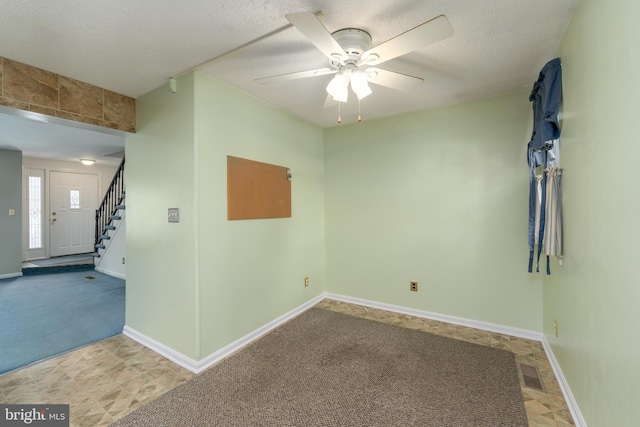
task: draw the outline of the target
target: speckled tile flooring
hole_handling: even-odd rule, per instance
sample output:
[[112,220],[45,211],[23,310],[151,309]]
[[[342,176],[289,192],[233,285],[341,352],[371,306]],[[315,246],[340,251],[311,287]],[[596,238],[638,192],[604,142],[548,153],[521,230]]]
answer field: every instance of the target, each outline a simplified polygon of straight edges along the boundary
[[0,403],[45,404],[70,404],[70,425],[91,427],[106,426],[144,404],[191,378],[193,374],[154,352],[123,335],[119,335],[108,339],[0,376]]
[[[0,376],[0,403],[47,404],[63,403],[70,404],[71,426],[106,426],[144,404],[192,378],[193,374],[123,335],[120,335],[94,344]],[[558,384],[542,347],[539,342],[444,323],[331,300],[323,300],[316,307],[423,331],[514,352],[518,362],[538,367],[545,391],[541,392],[521,385],[530,427],[565,427],[574,425]]]
[[500,334],[386,311],[327,299],[318,303],[316,307],[392,324],[490,347],[497,348],[513,352],[516,356],[516,362],[538,367],[544,392],[526,387],[520,377],[521,387],[530,427],[559,427],[574,426],[572,418],[545,352],[540,342]]

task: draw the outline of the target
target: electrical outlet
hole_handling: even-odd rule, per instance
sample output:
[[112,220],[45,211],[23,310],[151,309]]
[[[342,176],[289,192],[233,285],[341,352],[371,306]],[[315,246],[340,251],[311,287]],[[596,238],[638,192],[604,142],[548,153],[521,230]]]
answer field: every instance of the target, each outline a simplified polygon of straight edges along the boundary
[[558,323],[556,319],[554,319],[554,330],[555,336],[557,339],[558,335]]
[[417,292],[418,290],[418,282],[416,281],[411,281],[410,284],[410,290],[414,292]]
[[122,260],[122,264],[125,264],[125,259],[123,256]]
[[304,280],[304,286],[307,287],[309,286],[309,277],[305,277]]

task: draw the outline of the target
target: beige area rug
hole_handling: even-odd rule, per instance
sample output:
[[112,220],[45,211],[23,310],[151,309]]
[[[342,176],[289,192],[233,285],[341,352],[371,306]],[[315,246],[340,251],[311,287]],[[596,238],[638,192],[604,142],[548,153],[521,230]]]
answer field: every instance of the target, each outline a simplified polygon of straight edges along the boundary
[[312,308],[194,378],[114,423],[112,427],[157,426],[346,426],[528,427],[528,423],[519,383],[515,357],[509,352],[320,309]]

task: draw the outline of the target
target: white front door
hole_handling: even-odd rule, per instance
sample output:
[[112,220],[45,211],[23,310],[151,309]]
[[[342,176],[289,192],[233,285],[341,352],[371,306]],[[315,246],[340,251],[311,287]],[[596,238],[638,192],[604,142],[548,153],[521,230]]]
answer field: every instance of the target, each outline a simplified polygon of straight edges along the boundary
[[50,173],[50,202],[49,206],[50,238],[50,257],[93,252],[94,251],[95,223],[95,211],[97,207],[97,188],[98,184],[97,175],[61,172],[51,172]]

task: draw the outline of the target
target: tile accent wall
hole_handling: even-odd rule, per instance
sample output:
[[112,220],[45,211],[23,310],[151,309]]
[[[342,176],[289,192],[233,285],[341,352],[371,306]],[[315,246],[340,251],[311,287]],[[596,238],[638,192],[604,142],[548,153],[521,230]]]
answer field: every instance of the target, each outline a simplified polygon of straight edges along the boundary
[[135,133],[135,99],[60,75],[5,58],[0,57],[0,105],[99,126]]

